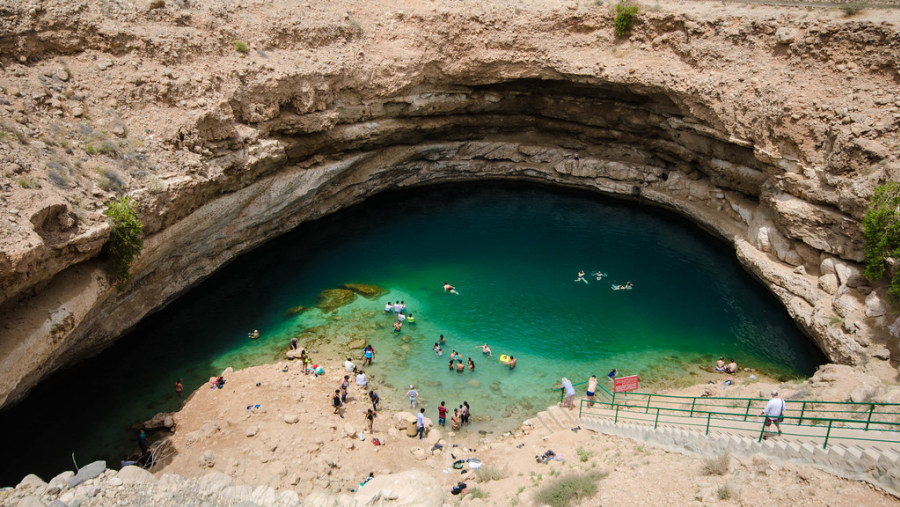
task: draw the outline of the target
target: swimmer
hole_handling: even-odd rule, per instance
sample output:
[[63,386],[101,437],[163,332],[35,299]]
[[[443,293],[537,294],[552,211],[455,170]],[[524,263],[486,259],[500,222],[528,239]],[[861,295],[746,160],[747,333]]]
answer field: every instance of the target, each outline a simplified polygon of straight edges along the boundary
[[441,349],[440,345],[436,342],[435,342],[433,347],[433,351],[434,351],[436,355],[440,356]]
[[463,363],[462,359],[458,359],[458,361],[456,365],[456,369],[457,373],[461,374],[463,373],[465,369],[465,365]]
[[447,282],[445,282],[443,286],[445,292],[449,292],[452,294],[458,294],[458,293],[455,288]]
[[255,329],[255,330],[250,333],[248,333],[248,338],[256,340],[257,339],[261,336],[260,335],[259,331]]
[[631,282],[629,281],[627,281],[625,285],[625,289],[629,289],[628,290],[632,289],[633,286]]
[[598,270],[591,275],[595,276],[597,281],[599,281],[603,279],[601,278],[608,276],[607,274],[603,273]]
[[475,364],[473,360],[472,360],[470,356],[467,360],[468,367],[470,371],[474,372],[475,366]]
[[401,332],[403,323],[399,320],[394,323],[393,328],[395,334],[399,334]]
[[578,272],[577,277],[574,281],[577,282],[583,282],[587,284],[589,282],[584,278],[585,272],[582,270]]
[[387,313],[393,313],[393,305],[389,300],[384,307],[384,312]]
[[407,318],[407,316],[402,313],[398,313],[397,315],[399,323],[400,322],[404,322]]
[[407,317],[407,321],[410,325],[415,324],[415,319],[411,313],[409,313]]
[[405,301],[400,301],[400,305],[401,307],[400,312],[402,313],[406,313],[407,307],[406,309]]
[[443,334],[441,334],[439,338],[439,342],[442,346],[446,344],[445,339]]
[[479,347],[481,347],[483,354],[489,357],[493,356],[492,355],[491,349],[489,347],[486,343]]
[[451,358],[449,362],[449,369],[450,371],[454,371],[455,367],[455,362],[451,355]]
[[402,305],[401,307],[401,303],[398,299],[394,304],[393,307],[393,311],[398,314],[401,313]]
[[510,356],[509,360],[507,364],[508,364],[510,370],[514,369],[516,365],[517,361],[513,356]]

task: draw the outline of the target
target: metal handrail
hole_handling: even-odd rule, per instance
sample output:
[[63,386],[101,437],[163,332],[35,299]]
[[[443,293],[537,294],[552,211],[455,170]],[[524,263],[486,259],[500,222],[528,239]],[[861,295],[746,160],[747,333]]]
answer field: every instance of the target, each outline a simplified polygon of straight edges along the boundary
[[[786,433],[790,435],[811,438],[821,438],[821,429],[825,431],[823,445],[826,449],[830,440],[843,440],[900,443],[900,438],[866,438],[870,436],[882,436],[875,433],[890,434],[900,433],[900,422],[877,422],[892,429],[871,429],[869,421],[837,418],[808,416],[804,414],[799,417],[793,416],[782,416],[784,426],[795,427],[801,432],[803,428],[819,430],[813,433]],[[738,419],[742,415],[731,412],[699,411],[695,409],[684,409],[654,406],[649,409],[656,412],[653,423],[655,429],[660,423],[660,416],[669,418],[674,417],[692,420],[699,414],[704,414],[706,420],[701,423],[696,423],[677,421],[664,421],[664,423],[704,427],[707,435],[711,428],[738,431],[754,431],[749,428],[735,426],[736,422],[748,422],[745,417]],[[618,424],[619,420],[638,420],[649,423],[648,419],[636,417],[628,417],[628,411],[648,413],[647,406],[630,406],[619,403],[582,399],[580,403],[579,417],[583,415],[585,408],[589,409],[594,405],[600,405],[615,410],[614,424]],[[838,429],[848,431],[865,433],[867,437],[858,436],[836,435],[833,430]],[[765,417],[760,423],[758,441],[762,441],[765,430]],[[857,424],[865,423],[865,427],[841,425],[844,423]],[[731,423],[721,424],[723,420]],[[751,425],[757,424],[751,421]]]

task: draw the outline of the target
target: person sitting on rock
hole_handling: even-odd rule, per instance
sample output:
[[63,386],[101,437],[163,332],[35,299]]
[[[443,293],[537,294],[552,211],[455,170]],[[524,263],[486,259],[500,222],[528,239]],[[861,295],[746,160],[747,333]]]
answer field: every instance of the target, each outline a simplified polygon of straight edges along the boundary
[[736,373],[736,372],[738,368],[736,363],[734,359],[732,358],[731,358],[729,363],[725,368],[725,372],[728,373],[732,374]]

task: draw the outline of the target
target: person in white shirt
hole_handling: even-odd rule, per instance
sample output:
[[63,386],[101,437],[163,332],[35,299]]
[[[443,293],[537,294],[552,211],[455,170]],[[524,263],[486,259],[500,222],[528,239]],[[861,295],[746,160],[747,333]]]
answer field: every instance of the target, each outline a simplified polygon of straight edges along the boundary
[[351,358],[348,357],[346,361],[344,363],[344,367],[347,372],[353,372],[357,369],[356,368],[355,364],[352,362]]
[[367,377],[362,369],[356,377],[356,384],[360,387],[365,389],[367,386]]
[[398,313],[397,316],[398,317],[398,321],[403,322],[407,319],[406,315],[405,315],[402,313]]
[[763,439],[767,439],[770,432],[769,429],[772,423],[774,423],[779,434],[781,434],[780,423],[782,420],[785,407],[785,401],[778,397],[778,390],[773,390],[771,394],[772,398],[768,402],[766,406],[760,415],[764,415],[766,418]]

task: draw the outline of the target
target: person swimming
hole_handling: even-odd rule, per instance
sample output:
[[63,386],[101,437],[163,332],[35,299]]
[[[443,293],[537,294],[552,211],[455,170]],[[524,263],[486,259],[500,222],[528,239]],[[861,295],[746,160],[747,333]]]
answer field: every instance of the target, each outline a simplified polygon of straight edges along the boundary
[[260,334],[258,330],[256,328],[255,330],[249,333],[248,334],[248,338],[256,340],[257,339],[260,337]]
[[445,282],[443,286],[445,292],[449,292],[452,294],[458,294],[454,286],[450,285],[448,282]]
[[387,313],[393,313],[393,305],[389,300],[384,307],[384,312]]
[[586,273],[582,270],[578,272],[577,277],[574,281],[577,282],[583,282],[587,284],[589,282],[584,278],[585,274]]
[[595,276],[597,281],[599,281],[603,279],[601,278],[608,276],[607,274],[603,273],[598,270],[598,271],[592,273],[593,276]]
[[403,324],[402,322],[398,320],[394,323],[393,328],[395,334],[399,334],[401,332]]
[[488,344],[484,343],[481,347],[484,356],[485,355],[491,357],[492,355],[491,349],[489,348]]

